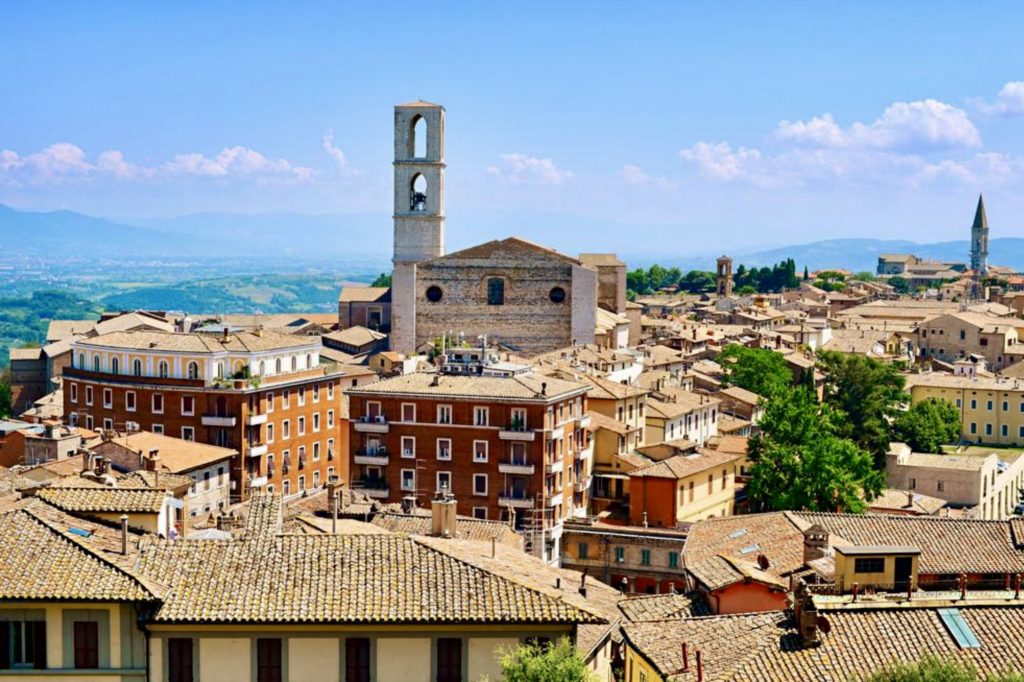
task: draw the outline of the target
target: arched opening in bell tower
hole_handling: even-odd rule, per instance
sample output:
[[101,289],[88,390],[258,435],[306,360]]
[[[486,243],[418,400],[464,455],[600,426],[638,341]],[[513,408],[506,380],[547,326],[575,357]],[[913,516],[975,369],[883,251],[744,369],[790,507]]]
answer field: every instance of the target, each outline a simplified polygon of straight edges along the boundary
[[417,115],[411,120],[409,138],[409,152],[412,157],[419,159],[426,158],[427,154],[427,124],[426,120],[423,116]]
[[422,174],[416,174],[411,181],[411,190],[410,211],[423,212],[427,210],[427,182],[425,178]]

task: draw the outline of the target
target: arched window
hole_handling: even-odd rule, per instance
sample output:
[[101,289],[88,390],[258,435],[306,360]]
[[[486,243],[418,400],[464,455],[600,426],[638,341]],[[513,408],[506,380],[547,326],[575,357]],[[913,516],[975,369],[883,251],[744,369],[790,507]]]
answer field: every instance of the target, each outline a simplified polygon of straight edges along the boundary
[[277,358],[275,362],[275,373],[279,375],[282,371],[282,360],[281,358]]
[[414,157],[419,159],[426,158],[427,154],[427,124],[425,118],[421,116],[417,116],[412,119],[410,134],[410,151]]
[[116,356],[111,359],[111,374],[119,374],[119,360]]
[[93,371],[97,372],[101,372],[101,362],[99,354],[93,356]]
[[142,376],[142,364],[141,359],[137,358],[133,360],[133,376]]
[[225,372],[225,367],[223,361],[218,361],[216,364],[216,378],[224,378]]
[[504,283],[504,279],[497,277],[487,278],[487,299],[488,305],[503,305],[505,301]]
[[307,354],[306,357],[306,369],[309,369],[313,367],[313,358],[312,354]]
[[266,365],[265,361],[260,360],[258,367],[259,371],[259,376],[264,376],[265,374],[266,369]]
[[297,356],[293,356],[291,359],[291,370],[295,372],[298,368],[298,360]]
[[197,363],[193,361],[188,363],[187,370],[187,375],[189,379],[199,379],[199,368]]
[[410,211],[419,212],[425,212],[427,209],[427,182],[425,178],[422,174],[416,174],[412,179],[410,187],[411,191]]
[[85,357],[84,353],[79,353],[78,360],[78,367],[82,369],[85,369]]
[[160,361],[158,365],[158,376],[161,378],[167,378],[169,375],[169,364],[165,361]]

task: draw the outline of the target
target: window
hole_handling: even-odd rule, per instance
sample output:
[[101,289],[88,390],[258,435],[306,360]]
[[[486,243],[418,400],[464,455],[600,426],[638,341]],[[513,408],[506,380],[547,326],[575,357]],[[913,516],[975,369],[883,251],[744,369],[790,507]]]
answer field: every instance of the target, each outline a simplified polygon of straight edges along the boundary
[[275,402],[275,397],[274,392],[268,392],[266,395],[266,412],[270,413],[274,412]]
[[266,372],[266,362],[262,360],[261,360],[258,365],[258,376],[264,376]]
[[[320,401],[320,389],[319,384],[315,384],[312,388],[312,392],[313,402],[318,404]],[[307,356],[308,359],[312,356]]]
[[669,568],[676,569],[679,567],[679,553],[673,551],[668,553],[668,564]]
[[321,457],[321,451],[320,442],[318,441],[313,443],[312,448],[312,461],[320,461]]
[[194,441],[194,428],[190,426],[183,426],[181,429],[181,439],[188,441]]
[[479,426],[488,426],[488,408],[484,407],[474,407],[474,425]]
[[103,426],[104,430],[113,430],[114,426],[113,420],[109,418],[103,418]]
[[511,430],[525,430],[527,426],[527,410],[523,408],[513,408],[511,412]]
[[854,573],[880,573],[884,572],[884,558],[878,557],[863,557],[859,558],[855,558],[854,569]]
[[435,303],[441,301],[443,293],[440,287],[436,286],[429,286],[426,291],[426,297],[428,301]]
[[709,474],[708,476],[707,485],[707,491],[710,495],[713,491],[713,475]]
[[31,668],[42,669],[46,667],[46,636],[45,621],[41,613],[37,619],[21,619],[6,621],[0,621],[0,668]]
[[290,439],[290,420],[285,420],[281,421],[282,427],[282,440],[286,440]]
[[275,361],[275,373],[279,375],[282,371],[282,359],[278,357]]
[[299,406],[305,406],[306,402],[306,392],[305,388],[297,389],[297,393],[298,403]]
[[305,428],[306,422],[304,416],[300,416],[297,421],[298,433],[299,437],[305,435],[306,430]]
[[1004,400],[1002,403],[1002,411],[1007,412],[1009,409],[1009,402]]
[[134,391],[126,391],[125,396],[125,406],[127,411],[134,412],[136,411],[136,395]]
[[140,359],[134,359],[132,364],[133,366],[133,376],[142,376],[142,363]]
[[112,390],[107,388],[103,389],[103,408],[112,408],[112,402],[113,404],[112,395]]
[[327,383],[327,400],[334,400],[334,383]]
[[723,470],[721,476],[721,489],[722,491],[726,490],[727,484],[727,470]]
[[438,638],[436,645],[437,676],[435,682],[462,682],[462,640],[458,638]]
[[409,436],[403,436],[401,439],[401,456],[404,458],[415,458],[415,437]]
[[227,480],[225,467],[219,466],[217,472],[217,486],[222,487],[225,485]]
[[291,493],[291,484],[289,480],[283,480],[282,483],[282,497],[288,497]]
[[298,484],[297,488],[299,492],[305,491],[306,487],[305,482],[305,475],[298,475]]
[[168,638],[167,643],[168,675],[168,682],[193,682],[193,640],[189,638]]
[[641,565],[650,565],[650,559],[651,557],[649,549],[641,549]]
[[439,438],[437,441],[437,459],[442,460],[451,460],[451,440],[446,438]]
[[488,460],[488,441],[477,441],[479,440],[473,442],[473,461],[476,463],[486,463]]
[[449,472],[442,471],[436,473],[436,492],[447,491],[451,491],[451,473]]
[[479,496],[486,496],[488,489],[488,478],[486,474],[473,474],[473,494]]
[[1008,437],[1008,425],[1002,423],[1001,428],[1001,435],[1004,437]]
[[93,403],[93,388],[90,384],[85,387],[85,399],[86,405],[91,406]]
[[92,430],[94,425],[93,417],[90,415],[86,415],[85,422],[86,428]]
[[615,561],[622,564],[625,560],[625,548],[620,546],[614,548]]
[[298,360],[296,356],[291,357],[291,370],[294,372],[298,370]]
[[416,404],[404,403],[401,406],[401,418],[403,422],[416,422]]
[[993,432],[992,424],[990,423],[986,423],[985,426],[985,434],[990,436]]
[[908,486],[911,490],[916,488],[916,478],[912,477],[908,479]]
[[181,401],[181,409],[182,415],[194,415],[195,401],[194,396],[182,396]]
[[504,283],[504,279],[496,277],[487,278],[487,301],[488,305],[503,305],[505,301]]
[[93,372],[101,372],[101,361],[99,355],[94,355],[93,360]]
[[158,393],[152,395],[151,399],[152,407],[152,413],[159,414],[163,413],[164,406],[163,395]]
[[78,402],[78,385],[73,383],[69,384],[70,394],[70,400],[73,404]]
[[282,640],[275,638],[257,638],[257,682],[282,682]]
[[335,415],[334,410],[327,410],[327,428],[332,429],[335,424]]
[[977,432],[977,425],[975,422],[971,422],[969,430],[971,434],[976,434]]
[[937,491],[942,492],[944,491],[944,482],[940,480],[938,481],[937,482]]
[[187,368],[187,379],[199,379],[199,367],[197,363],[193,361],[188,363]]
[[345,639],[345,682],[370,682],[371,659],[370,654],[370,638],[360,638],[350,637]]
[[158,376],[161,378],[167,378],[169,375],[169,364],[165,361],[160,361],[158,365]]
[[415,491],[415,469],[402,469],[400,472],[400,486],[402,491]]
[[320,414],[314,412],[312,422],[312,429],[314,433],[319,432],[320,430]]
[[94,669],[99,668],[99,623],[95,621],[74,621],[73,626],[74,667],[80,669]]
[[452,424],[452,409],[451,405],[439,405],[437,408],[437,424]]
[[274,424],[268,421],[266,430],[267,438],[267,443],[274,443]]
[[578,550],[577,554],[579,559],[584,559],[584,560],[589,558],[589,547],[588,543],[584,542],[580,542],[578,545]]
[[282,394],[282,408],[286,409],[290,408],[290,389],[285,389]]
[[472,514],[473,518],[481,520],[488,520],[488,511],[487,507],[472,507]]
[[556,286],[551,289],[549,293],[549,298],[551,302],[556,303],[561,303],[565,301],[566,295],[564,288]]
[[164,434],[164,426],[161,424],[157,424],[155,423],[151,425],[151,429],[152,433],[161,435]]
[[993,410],[993,401],[988,399],[986,408],[989,412]]
[[972,399],[970,403],[970,408],[973,410],[977,408],[977,401],[976,399]]

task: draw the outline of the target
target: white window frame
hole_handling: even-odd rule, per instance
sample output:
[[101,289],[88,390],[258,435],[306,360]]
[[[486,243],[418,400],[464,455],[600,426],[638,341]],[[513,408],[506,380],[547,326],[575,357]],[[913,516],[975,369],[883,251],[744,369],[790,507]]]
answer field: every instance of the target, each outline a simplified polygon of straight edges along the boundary
[[312,388],[312,393],[313,403],[320,403],[320,395],[319,384],[314,384]]
[[[400,469],[400,488],[402,491],[415,492],[415,481],[416,473],[415,469]],[[409,477],[408,484],[407,483],[407,476]]]
[[113,418],[103,418],[103,430],[113,430]]
[[[473,495],[476,496],[485,497],[488,495],[489,483],[487,474],[477,473],[473,475]],[[482,480],[484,484],[483,488],[483,492],[478,492],[477,481]]]
[[318,412],[312,414],[312,432],[316,433],[320,432],[320,426],[321,428],[320,420],[321,414]]
[[[185,416],[191,416],[195,414],[195,407],[196,401],[194,396],[181,396],[181,414]],[[192,406],[190,410],[186,410],[186,399],[191,399]]]
[[78,385],[75,383],[70,383],[69,386],[70,396],[70,400],[73,404],[78,402]]
[[[165,401],[162,393],[155,393],[151,395],[151,410],[153,414],[164,414]],[[156,405],[157,399],[159,399],[160,405],[159,410]]]
[[327,400],[334,400],[334,383],[327,383]]
[[[449,404],[437,405],[437,422],[435,423],[446,425],[451,425],[453,420],[452,421],[453,414],[452,405]],[[447,413],[447,421],[442,421],[442,415]]]
[[131,412],[137,412],[137,397],[135,391],[130,390],[125,392],[125,407],[126,411]]
[[[415,403],[401,403],[400,410],[400,415],[403,422],[408,423],[415,423],[417,415],[417,407]],[[412,420],[405,420],[405,411],[407,407],[412,409]]]
[[195,441],[195,431],[194,427],[190,426],[181,426],[181,439],[193,442]]
[[152,433],[157,434],[164,434],[164,428],[163,424],[153,423],[151,426]]
[[327,428],[330,429],[334,428],[335,424],[335,413],[333,409],[327,410]]
[[321,458],[321,441],[314,441],[312,444],[311,457],[311,461],[318,462]]
[[267,443],[274,443],[274,432],[275,430],[273,422],[268,422],[266,432]]
[[291,439],[290,419],[286,419],[281,422],[282,427],[281,432],[281,441],[290,440]]
[[305,435],[306,431],[306,423],[305,416],[299,416],[297,419],[297,435],[300,437]]
[[[416,455],[416,440],[415,436],[401,436],[400,440],[401,454],[401,458],[406,458],[415,459]],[[407,441],[411,442],[412,447],[411,448],[410,454],[406,454],[406,443]]]
[[85,403],[88,407],[93,405],[93,387],[90,385],[85,385]]
[[85,420],[86,429],[93,430],[94,424],[93,415],[86,415]]
[[[436,456],[439,461],[451,461],[452,457],[452,438],[436,438]],[[442,442],[447,442],[447,456],[442,456],[443,449],[442,448]]]
[[435,481],[436,487],[434,492],[441,492],[442,488],[441,481],[442,477],[447,478],[447,484],[446,488],[449,493],[452,489],[452,475],[450,471],[436,471]]
[[104,409],[113,409],[113,392],[111,388],[104,388],[102,395],[102,403]]
[[476,506],[472,508],[472,516],[477,519],[482,520],[488,520],[488,507]]
[[474,406],[473,413],[473,426],[483,426],[481,427],[489,426],[489,408],[482,406]]
[[[473,463],[484,463],[488,462],[489,456],[489,442],[485,440],[473,440]],[[483,458],[478,457],[478,445],[483,444]]]
[[522,426],[524,430],[528,428],[527,424],[527,420],[528,410],[524,408],[512,408],[511,413],[511,421],[509,425],[510,427],[515,420],[517,416],[521,416]]
[[282,391],[282,409],[289,409],[290,405],[291,397],[289,388]]
[[274,401],[275,403],[275,395],[273,391],[269,391],[266,395],[267,401],[266,413],[273,413],[275,408]]
[[305,387],[301,387],[296,390],[297,396],[297,403],[300,408],[306,405],[306,392]]

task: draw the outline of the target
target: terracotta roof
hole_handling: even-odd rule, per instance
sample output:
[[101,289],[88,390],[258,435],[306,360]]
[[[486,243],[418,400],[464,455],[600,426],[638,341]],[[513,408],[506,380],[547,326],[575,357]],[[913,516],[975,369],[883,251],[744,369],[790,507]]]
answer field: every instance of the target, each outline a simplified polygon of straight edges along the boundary
[[[455,537],[459,539],[482,541],[489,541],[494,537],[500,542],[522,546],[522,537],[506,524],[499,521],[491,521],[461,516],[457,517]],[[374,515],[371,523],[390,532],[412,535],[430,535],[432,528],[432,515],[430,509],[418,509],[413,515],[399,512],[383,512]]]
[[75,345],[90,347],[103,347],[197,353],[250,352],[291,349],[307,347],[319,347],[321,343],[318,337],[298,336],[263,330],[260,335],[250,332],[242,332],[230,334],[226,343],[221,335],[196,333],[174,333],[155,331],[121,331],[80,340]]
[[663,388],[659,393],[665,395],[668,399],[649,398],[646,404],[650,414],[666,419],[672,419],[692,412],[697,409],[717,406],[721,403],[720,399],[688,391],[678,387]]
[[578,375],[578,380],[590,384],[593,388],[588,395],[589,400],[599,399],[616,400],[642,396],[648,393],[646,389],[587,374]]
[[[450,375],[422,372],[417,372],[347,389],[346,394],[354,395],[397,394],[436,397],[453,397],[479,398],[483,397],[549,401],[587,391],[587,385],[534,374],[525,374],[507,377]],[[546,396],[540,393],[546,384]],[[436,378],[438,385],[432,385]]]
[[760,401],[760,396],[754,392],[737,386],[730,386],[721,390],[720,393],[723,395],[747,404],[755,405]]
[[388,287],[374,287],[346,286],[341,289],[339,297],[339,303],[372,302],[390,302],[391,298],[391,289]]
[[9,349],[9,358],[11,361],[20,360],[39,360],[42,356],[42,349],[37,347],[35,348],[12,348]]
[[61,528],[34,511],[32,505],[0,514],[0,544],[4,549],[3,561],[0,561],[0,600],[37,600],[146,601],[153,599],[154,595],[143,582],[92,549],[67,528]]
[[730,436],[720,436],[714,437],[708,441],[707,447],[725,452],[731,452],[736,454],[747,455],[749,439],[747,436]]
[[579,255],[579,260],[586,266],[624,266],[625,264],[615,254],[607,253],[585,253]]
[[702,600],[690,594],[668,593],[664,594],[631,596],[619,602],[618,607],[628,621],[642,621],[681,618],[696,616],[710,615],[708,608]]
[[147,454],[153,450],[157,450],[161,467],[173,473],[182,473],[227,459],[238,454],[236,450],[181,439],[145,431],[141,431],[113,439],[110,441],[130,451]]
[[705,560],[693,565],[688,565],[687,570],[695,579],[710,590],[716,590],[740,582],[752,581],[785,591],[789,584],[776,576],[760,568],[757,564],[732,557],[719,555]]
[[597,412],[591,411],[587,413],[590,418],[589,426],[586,428],[591,432],[595,432],[600,429],[604,429],[622,435],[628,434],[630,429],[627,425],[617,420]]
[[149,489],[133,488],[87,487],[51,487],[38,489],[36,496],[62,510],[74,513],[118,512],[125,513],[159,513],[167,496],[166,491]]
[[188,488],[192,485],[193,481],[189,476],[166,472],[160,472],[158,477],[154,471],[138,470],[126,474],[118,481],[118,485],[125,487],[130,486],[135,487],[156,488],[162,490],[177,491]]
[[326,334],[321,338],[334,341],[351,346],[361,346],[387,339],[387,335],[361,326],[353,326],[346,329]]
[[912,545],[921,548],[920,572],[925,574],[972,573],[1011,573],[1024,572],[1024,552],[1015,546],[1010,524],[1005,521],[995,521],[884,514],[855,515],[799,512],[793,515],[808,524],[818,524],[831,534],[830,544],[879,545]]
[[788,512],[772,512],[701,520],[692,524],[684,548],[686,565],[693,565],[717,555],[721,555],[748,561],[762,553],[770,561],[769,572],[777,576],[783,576],[803,566],[803,529],[811,524],[792,518]]
[[512,237],[504,239],[488,241],[484,243],[432,259],[433,261],[454,260],[491,260],[505,258],[541,257],[559,260],[567,264],[580,265],[580,261],[576,259],[551,249],[518,237]]
[[734,461],[740,458],[739,454],[715,450],[699,449],[696,454],[679,454],[629,473],[630,477],[644,477],[665,478],[678,480]]
[[870,509],[882,512],[896,512],[922,514],[930,515],[935,514],[947,504],[946,500],[910,491],[888,488],[883,490],[881,494],[869,503]]

